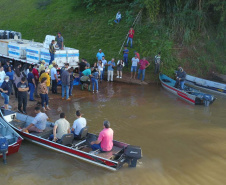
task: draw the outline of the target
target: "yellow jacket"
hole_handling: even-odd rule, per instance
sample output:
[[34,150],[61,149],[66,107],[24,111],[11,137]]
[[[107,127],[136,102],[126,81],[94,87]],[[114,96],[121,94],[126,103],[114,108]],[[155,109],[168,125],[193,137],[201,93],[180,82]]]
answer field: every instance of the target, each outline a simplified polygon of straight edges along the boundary
[[43,72],[39,79],[39,82],[41,82],[42,78],[45,78],[43,77],[47,78],[46,85],[48,88],[50,85],[50,77],[48,73],[44,72],[44,74]]

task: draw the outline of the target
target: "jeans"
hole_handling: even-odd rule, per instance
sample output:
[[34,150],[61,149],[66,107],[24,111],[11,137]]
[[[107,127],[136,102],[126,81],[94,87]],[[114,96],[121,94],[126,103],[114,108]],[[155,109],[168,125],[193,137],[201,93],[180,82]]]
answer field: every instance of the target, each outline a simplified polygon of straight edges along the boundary
[[35,87],[33,83],[29,83],[28,86],[29,84],[30,95],[30,99],[28,100],[34,100],[34,99],[33,95],[35,90]]
[[62,98],[64,98],[65,91],[66,89],[66,99],[70,98],[69,97],[69,86],[67,85],[63,85],[62,83]]
[[121,19],[119,18],[120,19],[115,19],[114,21],[115,23],[119,23]]
[[23,111],[26,112],[27,102],[27,92],[23,92],[21,93],[22,92],[18,93],[18,110],[22,112],[21,107],[22,109],[22,104],[23,106]]
[[102,151],[101,147],[101,143],[97,144],[95,144],[91,145],[92,150],[94,151],[98,149],[101,151]]
[[180,87],[183,91],[184,88],[184,85],[185,81],[180,81]]
[[104,71],[100,71],[100,78],[101,82],[103,79],[103,75]]
[[42,107],[44,108],[44,107],[45,102],[47,107],[48,105],[48,94],[40,94]]
[[3,93],[1,93],[1,95],[4,99],[4,104],[7,105],[9,104],[9,96],[7,94]]
[[70,82],[70,84],[69,95],[72,96],[73,86],[74,80]]
[[127,47],[130,40],[131,43],[131,46],[130,46],[132,49],[133,38],[128,37],[127,43]]
[[92,89],[94,92],[95,83],[96,85],[96,91],[98,91],[98,79],[92,78],[91,77],[92,83]]
[[155,65],[155,74],[159,73],[160,68],[160,64],[158,63],[156,64]]
[[51,62],[54,61],[54,53],[50,53],[50,57],[51,57],[49,64],[49,65],[53,63]]
[[128,67],[128,56],[124,56],[123,59],[124,57],[125,66]]
[[140,75],[142,72],[142,80],[140,81],[144,81],[145,75],[145,69],[141,70],[143,69],[139,69],[138,72],[138,79],[140,79]]
[[13,83],[14,91],[16,99],[18,96],[18,89],[15,84],[16,83]]
[[35,79],[36,88],[35,89],[35,93],[34,91],[36,97],[37,95],[38,97],[38,90],[39,80],[37,80]]
[[57,94],[57,81],[56,80],[52,80],[52,92],[53,94]]
[[110,81],[110,80],[113,81],[113,72],[115,71],[112,71],[108,70],[108,76],[107,80]]

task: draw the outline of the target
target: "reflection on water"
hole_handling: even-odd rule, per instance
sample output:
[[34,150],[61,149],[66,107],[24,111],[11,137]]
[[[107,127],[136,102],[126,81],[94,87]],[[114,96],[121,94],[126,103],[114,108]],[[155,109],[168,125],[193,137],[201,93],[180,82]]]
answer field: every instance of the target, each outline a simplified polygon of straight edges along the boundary
[[90,185],[103,184],[166,185],[224,185],[226,181],[225,173],[226,169],[226,123],[225,119],[226,107],[226,97],[218,96],[218,99],[209,107],[191,105],[164,90],[159,86],[139,86],[111,83],[101,83],[100,92],[95,94],[85,91],[81,92],[79,88],[75,88],[74,96],[71,102],[51,100],[52,110],[47,114],[53,121],[57,120],[59,116],[59,112],[63,110],[66,114],[67,118],[71,124],[76,118],[75,111],[79,109],[84,113],[84,117],[88,120],[89,131],[93,133],[98,133],[102,128],[102,122],[107,118],[110,122],[115,134],[114,139],[141,146],[143,151],[143,159],[139,161],[137,168],[133,169],[124,168],[116,172],[112,172],[86,163],[76,159],[38,146],[26,141],[22,145],[20,152],[9,157],[7,166],[0,165],[0,184],[30,184],[88,184]]

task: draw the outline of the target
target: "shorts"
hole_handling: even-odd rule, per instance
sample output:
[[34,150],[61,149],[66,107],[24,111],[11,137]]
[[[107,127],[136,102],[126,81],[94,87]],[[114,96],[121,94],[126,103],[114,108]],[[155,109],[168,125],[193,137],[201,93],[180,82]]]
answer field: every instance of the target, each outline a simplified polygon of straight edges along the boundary
[[122,71],[123,66],[117,66],[117,71]]
[[9,104],[9,96],[7,94],[3,93],[1,93],[1,95],[4,99],[4,104],[7,105]]
[[131,72],[136,72],[137,70],[137,66],[131,66]]

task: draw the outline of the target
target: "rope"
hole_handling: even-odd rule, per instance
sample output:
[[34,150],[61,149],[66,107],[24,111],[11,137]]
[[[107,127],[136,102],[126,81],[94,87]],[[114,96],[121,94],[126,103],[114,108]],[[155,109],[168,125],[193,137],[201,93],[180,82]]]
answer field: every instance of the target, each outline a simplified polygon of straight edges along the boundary
[[[139,16],[140,16],[143,9],[142,8],[139,12],[132,25],[133,28],[135,24],[136,27],[136,23],[137,21]],[[123,47],[125,43],[125,41],[126,41],[129,34],[129,32],[128,32],[122,45],[118,54],[119,55],[120,54]]]

